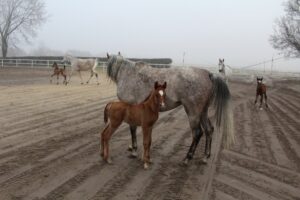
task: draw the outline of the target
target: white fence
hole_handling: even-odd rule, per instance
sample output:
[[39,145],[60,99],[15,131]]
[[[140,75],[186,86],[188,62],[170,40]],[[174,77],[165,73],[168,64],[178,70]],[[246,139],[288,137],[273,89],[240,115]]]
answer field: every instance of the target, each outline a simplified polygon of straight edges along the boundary
[[[58,65],[63,65],[65,64],[68,68],[70,65],[66,63],[62,63],[62,60],[45,60],[35,59],[37,60],[31,59],[0,59],[0,66],[3,67],[22,67],[41,68],[48,68],[52,66],[55,61]],[[100,66],[106,64],[106,62],[98,62]]]
[[[29,59],[0,59],[0,67],[19,67],[40,68],[50,68],[53,64],[55,62],[59,65],[63,65],[62,60],[51,60]],[[255,70],[247,69],[231,68],[233,76],[234,75],[270,75],[274,76],[279,75],[283,75],[293,77],[300,77],[300,73],[290,72],[276,72]],[[198,67],[206,69],[214,73],[218,73],[218,66],[203,66],[199,65],[201,66],[196,66]],[[156,67],[175,67],[175,65],[165,64],[149,64]],[[106,70],[106,62],[98,62],[98,67],[100,67],[104,70]],[[70,65],[66,63],[65,64],[68,68]],[[189,66],[185,65],[184,68]],[[183,67],[184,66],[177,66],[179,67]]]

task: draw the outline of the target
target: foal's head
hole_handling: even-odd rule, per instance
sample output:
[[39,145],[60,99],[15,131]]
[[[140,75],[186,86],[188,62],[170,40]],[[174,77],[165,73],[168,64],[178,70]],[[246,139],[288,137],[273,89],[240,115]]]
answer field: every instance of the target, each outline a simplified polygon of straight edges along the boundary
[[58,66],[56,62],[54,62],[52,66],[54,68],[58,68]]
[[167,86],[167,84],[165,81],[163,85],[160,85],[157,80],[154,85],[154,93],[156,101],[156,103],[158,103],[161,108],[164,108],[165,106],[165,99],[166,95],[165,90]]
[[257,84],[262,84],[263,77],[257,77]]

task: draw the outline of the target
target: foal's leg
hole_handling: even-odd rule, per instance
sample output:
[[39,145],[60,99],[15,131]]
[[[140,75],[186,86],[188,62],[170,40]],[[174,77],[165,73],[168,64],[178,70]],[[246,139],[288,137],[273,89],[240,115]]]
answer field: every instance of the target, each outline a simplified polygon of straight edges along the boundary
[[109,123],[108,126],[107,124],[105,128],[100,135],[100,149],[101,147],[100,154],[103,159],[104,157],[104,135],[108,133],[104,133],[108,131],[109,131]]
[[57,74],[57,86],[59,83],[59,74]]
[[258,94],[256,94],[256,99],[255,97],[254,106],[257,102]]
[[52,84],[52,79],[55,74],[54,72],[50,77],[50,84]]
[[266,108],[268,108],[267,99],[267,95],[268,94],[264,93],[265,101]]
[[110,119],[110,123],[108,129],[109,130],[102,133],[104,148],[104,153],[103,158],[106,162],[110,164],[112,162],[109,156],[109,141],[112,135],[117,129],[121,124],[122,123],[122,119],[121,121],[117,121],[114,119]]
[[136,157],[137,157],[137,140],[136,133],[137,127],[135,126],[130,125],[130,134],[131,132],[132,145],[129,145],[128,150],[131,151],[131,156]]
[[263,98],[263,94],[261,94],[260,97],[260,104],[259,108],[262,109]]
[[150,161],[150,148],[152,140],[152,127],[143,126],[142,128],[143,130],[143,138],[144,152],[143,157],[144,165],[144,169],[148,169]]

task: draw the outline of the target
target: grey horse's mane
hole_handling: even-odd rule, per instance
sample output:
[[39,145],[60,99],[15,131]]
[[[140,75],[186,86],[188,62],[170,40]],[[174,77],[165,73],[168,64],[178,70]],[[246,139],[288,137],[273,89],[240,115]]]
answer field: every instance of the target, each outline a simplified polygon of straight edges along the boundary
[[[111,55],[108,61],[107,66],[107,76],[111,78],[112,81],[116,82],[118,81],[117,79],[118,73],[121,67],[124,65],[131,67],[134,67],[136,64],[137,63],[126,59],[121,56],[117,55]],[[139,63],[141,62],[136,62]]]

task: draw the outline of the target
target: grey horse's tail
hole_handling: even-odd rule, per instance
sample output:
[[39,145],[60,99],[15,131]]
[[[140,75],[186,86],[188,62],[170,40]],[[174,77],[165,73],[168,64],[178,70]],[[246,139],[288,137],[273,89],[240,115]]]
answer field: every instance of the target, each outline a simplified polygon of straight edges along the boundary
[[93,68],[92,67],[93,71],[98,65],[98,60],[99,59],[95,58],[95,62]]
[[235,139],[233,123],[233,115],[231,105],[231,95],[227,85],[224,80],[223,81],[221,77],[216,77],[211,74],[210,77],[213,82],[213,96],[212,101],[215,108],[215,112],[216,124],[217,128],[218,128],[223,130],[224,146],[227,148],[232,144],[234,143]]

